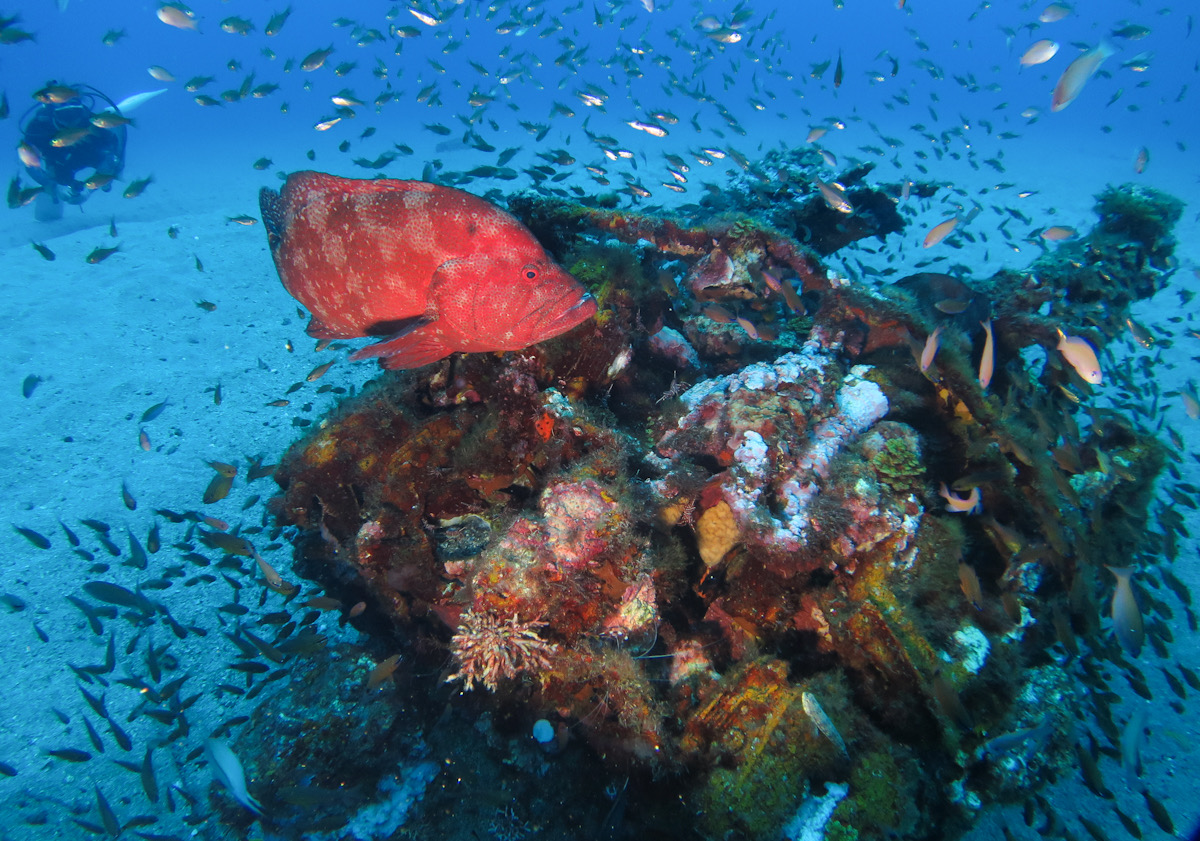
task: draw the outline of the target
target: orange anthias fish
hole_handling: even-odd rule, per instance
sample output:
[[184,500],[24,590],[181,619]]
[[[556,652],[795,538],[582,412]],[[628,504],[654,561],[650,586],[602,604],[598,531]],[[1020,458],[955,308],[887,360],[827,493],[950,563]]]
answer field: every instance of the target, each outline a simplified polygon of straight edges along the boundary
[[1066,108],[1079,94],[1088,80],[1095,74],[1102,62],[1114,53],[1114,47],[1103,42],[1096,47],[1082,54],[1071,62],[1058,80],[1052,96],[1051,112],[1056,112]]
[[465,191],[417,181],[347,179],[310,171],[290,174],[280,194],[265,188],[260,193],[260,205],[271,251],[284,288],[313,314],[307,333],[320,340],[384,336],[386,341],[358,350],[350,359],[378,357],[384,368],[416,368],[455,353],[522,349],[567,331],[596,314],[596,302],[580,283],[553,262],[530,232],[509,213]]
[[920,357],[920,370],[925,371],[930,367],[937,353],[940,343],[940,335],[943,328],[940,324],[927,338]]
[[939,243],[947,237],[954,229],[960,221],[960,216],[956,215],[942,222],[931,228],[924,239],[922,244],[924,248],[929,248]]
[[985,344],[979,367],[979,380],[981,389],[987,390],[994,372],[994,337],[990,320],[980,323],[985,332]]
[[1099,362],[1094,349],[1085,339],[1064,334],[1062,330],[1057,330],[1059,339],[1056,348],[1076,371],[1082,379],[1093,385],[1100,385],[1103,381],[1103,377]]

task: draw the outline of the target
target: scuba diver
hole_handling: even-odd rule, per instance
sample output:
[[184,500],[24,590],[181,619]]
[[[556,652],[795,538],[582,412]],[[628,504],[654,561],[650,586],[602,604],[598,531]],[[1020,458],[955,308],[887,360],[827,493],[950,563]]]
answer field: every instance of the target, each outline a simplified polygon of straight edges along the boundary
[[22,141],[17,150],[27,172],[44,189],[36,196],[35,217],[43,222],[62,218],[63,203],[81,205],[94,189],[110,190],[112,181],[120,175],[124,164],[126,140],[126,126],[130,121],[113,101],[92,87],[84,85],[68,86],[52,82],[34,94],[39,103],[23,116],[21,121]]

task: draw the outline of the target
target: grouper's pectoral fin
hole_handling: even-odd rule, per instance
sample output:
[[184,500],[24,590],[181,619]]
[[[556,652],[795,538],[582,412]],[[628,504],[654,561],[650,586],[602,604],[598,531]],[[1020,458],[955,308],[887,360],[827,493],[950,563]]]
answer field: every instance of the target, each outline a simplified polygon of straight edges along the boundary
[[347,339],[360,337],[361,333],[350,331],[333,329],[325,325],[316,315],[312,315],[309,324],[306,328],[305,333],[311,337],[319,339]]
[[384,369],[408,369],[420,367],[448,356],[452,351],[434,329],[436,318],[418,317],[412,319],[397,332],[384,341],[361,349],[350,356],[353,361],[378,357]]

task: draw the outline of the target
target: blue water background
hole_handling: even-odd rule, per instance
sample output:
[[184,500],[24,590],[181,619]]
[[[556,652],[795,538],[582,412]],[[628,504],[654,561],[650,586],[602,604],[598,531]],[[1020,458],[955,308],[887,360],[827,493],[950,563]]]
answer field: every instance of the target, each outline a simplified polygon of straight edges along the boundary
[[[353,157],[371,158],[401,142],[417,150],[382,171],[391,177],[420,177],[427,160],[440,159],[447,169],[467,169],[495,158],[475,151],[435,151],[436,144],[461,137],[473,90],[497,95],[474,128],[498,149],[523,146],[511,167],[537,164],[536,151],[566,148],[582,164],[603,165],[618,188],[622,168],[653,194],[646,204],[696,199],[696,180],[722,181],[719,169],[692,166],[687,194],[677,195],[660,185],[672,181],[661,155],[729,145],[751,159],[777,144],[800,145],[810,128],[840,120],[847,126],[820,140],[844,162],[854,157],[880,161],[879,177],[933,178],[966,186],[1018,182],[1018,188],[1062,193],[1073,188],[1061,175],[1076,168],[1087,172],[1079,191],[1134,177],[1132,160],[1141,145],[1152,155],[1142,182],[1178,190],[1194,186],[1185,146],[1198,124],[1186,92],[1196,73],[1194,42],[1187,37],[1187,13],[1124,3],[1090,3],[1055,24],[1036,24],[1040,6],[913,1],[900,10],[891,2],[757,4],[738,44],[717,44],[694,25],[702,13],[728,21],[735,4],[659,4],[652,14],[639,4],[544,4],[524,13],[515,3],[488,17],[482,4],[446,5],[446,23],[428,28],[403,6],[363,2],[297,4],[279,36],[267,38],[261,28],[282,3],[195,3],[201,34],[175,29],[156,20],[154,4],[110,4],[75,0],[63,14],[44,1],[19,10],[39,41],[0,50],[4,87],[17,115],[31,92],[51,78],[91,83],[115,98],[165,86],[168,93],[139,108],[129,146],[127,179],[152,174],[169,188],[173,173],[221,179],[236,165],[249,197],[270,176],[250,170],[250,162],[267,155],[282,170],[312,167],[347,175],[374,175],[350,163]],[[1057,115],[1048,110],[1053,83],[1081,44],[1092,46],[1125,20],[1149,25],[1154,32],[1142,41],[1109,40],[1120,49],[1072,105]],[[200,92],[215,96],[239,85],[249,72],[282,88],[266,98],[201,108],[181,86],[191,76],[212,75],[217,80]],[[312,126],[335,113],[328,96],[347,88],[369,103],[390,84],[398,97],[378,111],[370,104],[325,133]],[[421,37],[355,46],[362,29],[330,25],[339,15],[387,34],[389,9],[396,25],[417,27]],[[970,168],[964,160],[936,159],[915,124],[936,136],[953,131],[945,151],[1000,161],[1008,172]],[[1030,43],[1045,36],[1061,43],[1060,54],[1047,65],[1021,70],[1016,60]],[[586,127],[637,152],[636,167],[609,162],[583,133]],[[664,108],[681,118],[665,138],[653,138],[626,125]],[[330,44],[336,50],[317,72],[283,72],[284,62]],[[257,28],[248,38],[222,32],[217,23],[232,14],[247,17]],[[819,82],[808,77],[813,65],[836,59],[842,54],[845,82],[834,90],[832,65]],[[610,94],[603,109],[586,107],[575,94],[591,83]],[[1149,70],[1138,73],[1118,65],[1144,49],[1155,53]],[[717,104],[699,103],[670,86],[672,74],[688,90],[704,90]],[[179,81],[163,85],[147,75],[151,63],[168,68]],[[521,120],[552,126],[541,143],[516,123]],[[441,105],[417,104],[416,93],[436,83]],[[582,170],[563,185],[602,191]],[[16,146],[15,119],[0,124],[5,145]],[[502,35],[495,30],[511,16],[529,28]],[[423,123],[442,123],[455,131],[448,139],[428,132]],[[113,48],[100,42],[110,28],[129,33]],[[521,186],[521,182],[479,182],[475,191]],[[928,152],[928,177],[915,169],[917,150]],[[745,135],[729,128],[717,105],[734,115]],[[331,68],[347,60],[357,69],[339,79]],[[550,113],[556,101],[575,110],[573,119]],[[386,82],[369,75],[380,59],[389,70]],[[887,149],[871,126],[904,145]],[[1029,106],[1043,112],[1032,122],[1019,115]],[[864,144],[886,148],[882,158],[860,149]],[[132,211],[111,195],[107,210]],[[358,141],[367,125],[379,129],[373,138]],[[996,138],[1005,130],[1022,135],[1009,141]],[[347,155],[335,148],[346,139],[353,144]],[[631,78],[623,65],[637,67],[644,75]],[[234,73],[225,67],[232,58],[243,66]],[[445,55],[451,40],[465,46]],[[1124,96],[1106,106],[1119,87]],[[541,37],[557,21],[562,28]],[[468,61],[490,71],[484,77]]]

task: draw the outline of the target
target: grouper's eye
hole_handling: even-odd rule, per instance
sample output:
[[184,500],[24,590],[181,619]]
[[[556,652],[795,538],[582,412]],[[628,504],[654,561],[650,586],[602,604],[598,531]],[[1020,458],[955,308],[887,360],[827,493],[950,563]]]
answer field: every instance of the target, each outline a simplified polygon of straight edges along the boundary
[[533,280],[538,277],[538,273],[537,269],[531,266],[527,266],[524,270],[524,274],[525,278],[529,280]]

